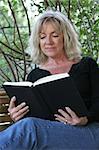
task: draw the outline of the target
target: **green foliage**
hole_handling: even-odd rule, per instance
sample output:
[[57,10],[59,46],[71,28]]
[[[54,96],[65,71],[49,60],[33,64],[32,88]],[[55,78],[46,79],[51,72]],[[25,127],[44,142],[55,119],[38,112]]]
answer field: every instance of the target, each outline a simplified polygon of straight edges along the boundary
[[98,43],[99,36],[98,38],[99,33],[98,26],[99,21],[98,18],[98,3],[94,2],[96,1],[89,0],[85,0],[77,3],[76,2],[76,7],[75,5],[73,6],[72,4],[72,7],[71,12],[74,12],[70,14],[72,15],[71,16],[71,17],[75,25],[76,25],[79,32],[81,44],[82,46],[82,48],[84,55],[90,55],[90,56],[95,58],[97,61],[98,55],[98,51],[99,43],[98,45],[99,41]]
[[7,0],[3,1],[0,1],[1,5],[0,10],[0,21],[1,19],[0,26],[0,57],[1,55],[0,64],[0,79],[1,81],[8,80],[10,81],[15,80],[13,81],[25,80],[28,72],[27,67],[30,67],[30,58],[25,51],[28,45],[28,39],[31,31],[30,30],[30,24],[29,19],[26,8],[22,0],[21,1],[13,0]]

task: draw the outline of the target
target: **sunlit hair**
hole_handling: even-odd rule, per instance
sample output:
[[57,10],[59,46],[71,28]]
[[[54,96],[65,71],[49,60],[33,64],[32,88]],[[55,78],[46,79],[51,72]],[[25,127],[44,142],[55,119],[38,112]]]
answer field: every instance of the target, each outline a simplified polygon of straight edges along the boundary
[[55,25],[58,30],[63,33],[64,39],[64,50],[69,60],[73,60],[78,61],[81,59],[81,55],[80,44],[78,39],[78,35],[73,26],[66,16],[60,12],[59,11],[55,11],[49,10],[41,14],[37,17],[33,26],[32,31],[30,38],[30,46],[29,44],[31,51],[31,55],[33,62],[33,63],[38,64],[44,63],[47,59],[47,56],[41,51],[40,46],[40,32],[43,24],[44,24],[49,21],[50,22]]

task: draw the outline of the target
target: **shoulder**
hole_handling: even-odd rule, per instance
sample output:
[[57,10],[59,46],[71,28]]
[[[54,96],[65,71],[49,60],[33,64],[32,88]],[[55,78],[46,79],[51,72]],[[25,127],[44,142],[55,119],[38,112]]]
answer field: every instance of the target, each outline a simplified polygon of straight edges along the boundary
[[77,71],[81,73],[86,73],[90,74],[92,72],[98,72],[99,75],[99,67],[95,60],[93,58],[89,57],[83,57],[79,62],[73,65],[72,71],[75,72],[76,71],[77,73]]
[[79,63],[77,65],[77,69],[78,67],[80,71],[84,73],[85,72],[90,73],[88,74],[93,74],[94,73],[99,75],[99,67],[97,63],[93,58],[89,57],[83,57]]
[[34,69],[28,74],[27,79],[29,81],[34,82],[40,78],[41,78],[50,74],[48,71],[42,69],[36,68]]
[[91,57],[83,57],[80,62],[82,64],[89,67],[89,68],[94,67],[98,68],[98,65],[95,60]]

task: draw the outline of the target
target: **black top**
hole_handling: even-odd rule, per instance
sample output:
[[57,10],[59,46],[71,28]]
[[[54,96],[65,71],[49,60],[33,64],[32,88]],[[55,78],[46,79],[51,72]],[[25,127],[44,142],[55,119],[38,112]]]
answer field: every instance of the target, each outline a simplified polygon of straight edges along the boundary
[[[95,121],[99,121],[99,69],[97,64],[92,58],[88,57],[84,57],[79,63],[73,65],[70,71],[69,70],[69,75],[71,76],[74,81],[77,88],[85,103],[89,111],[88,118],[89,122]],[[42,69],[37,68],[33,70],[28,74],[27,80],[34,82],[35,81],[40,78],[51,74],[50,72]]]

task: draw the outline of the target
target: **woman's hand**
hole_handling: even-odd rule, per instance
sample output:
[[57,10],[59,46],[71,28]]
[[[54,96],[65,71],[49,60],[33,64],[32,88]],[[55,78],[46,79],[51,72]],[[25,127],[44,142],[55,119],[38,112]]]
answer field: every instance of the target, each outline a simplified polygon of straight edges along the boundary
[[86,116],[84,117],[79,117],[75,114],[76,113],[69,108],[70,107],[65,107],[66,111],[64,111],[61,109],[58,110],[58,113],[60,114],[56,114],[53,116],[57,117],[54,119],[57,120],[61,122],[64,122],[66,124],[67,123],[73,125],[86,125],[88,122],[88,120]]
[[13,121],[15,122],[22,118],[26,113],[27,115],[27,113],[29,110],[29,106],[26,106],[26,103],[24,102],[19,105],[16,107],[15,108],[15,103],[16,99],[15,96],[11,98],[10,104],[8,110],[9,113],[8,113]]

